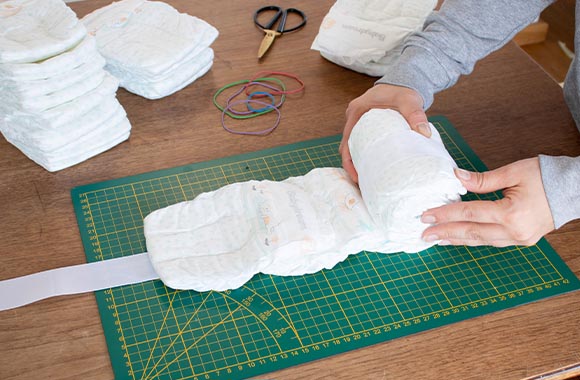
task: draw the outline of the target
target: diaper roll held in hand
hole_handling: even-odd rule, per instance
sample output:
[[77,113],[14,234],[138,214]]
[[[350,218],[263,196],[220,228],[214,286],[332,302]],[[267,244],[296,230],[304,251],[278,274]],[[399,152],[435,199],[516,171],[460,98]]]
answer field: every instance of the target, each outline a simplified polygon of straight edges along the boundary
[[435,128],[431,126],[433,136],[427,138],[412,131],[403,117],[396,111],[375,109],[366,113],[354,127],[349,142],[352,158],[359,175],[360,191],[342,168],[319,168],[299,177],[292,177],[282,181],[251,181],[229,185],[214,191],[201,194],[191,201],[183,202],[155,211],[146,217],[143,224],[149,256],[155,270],[165,284],[172,288],[203,291],[234,289],[240,287],[258,273],[281,275],[300,275],[334,267],[350,255],[364,250],[387,253],[420,251],[435,244],[421,240],[421,234],[428,226],[420,222],[421,213],[428,209],[457,201],[466,191],[454,174],[455,163],[446,150]]

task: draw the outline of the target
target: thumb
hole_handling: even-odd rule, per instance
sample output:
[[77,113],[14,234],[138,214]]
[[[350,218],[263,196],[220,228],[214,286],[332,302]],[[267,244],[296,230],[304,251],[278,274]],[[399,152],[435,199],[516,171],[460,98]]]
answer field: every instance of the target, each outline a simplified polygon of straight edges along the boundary
[[471,172],[460,168],[455,169],[455,175],[460,180],[467,190],[476,193],[482,194],[504,189],[508,187],[512,187],[516,184],[513,177],[508,172],[505,167],[501,167],[501,168],[485,172]]
[[401,111],[402,116],[406,119],[410,126],[412,130],[413,130],[428,138],[431,137],[431,130],[428,123],[427,117],[425,113],[421,107],[413,107],[409,108],[403,107]]

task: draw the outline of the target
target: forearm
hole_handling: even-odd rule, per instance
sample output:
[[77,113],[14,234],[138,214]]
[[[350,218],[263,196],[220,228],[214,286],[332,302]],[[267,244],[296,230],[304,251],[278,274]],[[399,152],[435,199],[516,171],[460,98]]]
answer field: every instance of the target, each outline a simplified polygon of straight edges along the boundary
[[540,166],[544,188],[554,221],[555,228],[558,228],[571,220],[580,218],[580,156],[575,158],[563,156],[554,157],[554,156],[539,155]]
[[411,88],[422,94],[425,110],[432,104],[434,94],[455,84],[460,76],[471,73],[477,61],[506,44],[516,33],[535,20],[542,10],[555,0],[446,0],[439,12],[433,12],[428,18],[422,31],[411,36],[405,41],[403,48],[389,53],[387,61],[389,66],[385,75],[376,83],[388,83]]

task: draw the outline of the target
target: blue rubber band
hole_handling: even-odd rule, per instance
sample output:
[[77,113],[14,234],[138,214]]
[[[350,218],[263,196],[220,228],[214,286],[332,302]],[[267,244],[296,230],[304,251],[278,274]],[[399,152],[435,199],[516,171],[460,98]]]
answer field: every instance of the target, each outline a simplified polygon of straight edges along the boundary
[[[268,92],[262,91],[257,91],[249,94],[247,98],[248,102],[246,103],[247,105],[248,110],[252,112],[257,113],[263,112],[273,108],[272,106],[275,106],[275,100],[273,95]],[[251,102],[250,102],[255,95],[263,95],[269,97],[271,101],[271,106],[267,106],[262,108],[256,109],[251,106]]]
[[[222,110],[222,125],[225,130],[231,133],[243,135],[266,135],[272,132],[280,124],[281,113],[279,109],[276,105],[272,105],[267,103],[256,100],[250,99],[243,99],[236,101],[232,102],[228,102],[227,106]],[[231,108],[238,104],[244,103],[248,103],[252,102],[264,105],[266,109],[270,109],[277,112],[277,118],[273,126],[263,130],[257,131],[237,131],[230,128],[225,124],[225,115],[234,108]]]

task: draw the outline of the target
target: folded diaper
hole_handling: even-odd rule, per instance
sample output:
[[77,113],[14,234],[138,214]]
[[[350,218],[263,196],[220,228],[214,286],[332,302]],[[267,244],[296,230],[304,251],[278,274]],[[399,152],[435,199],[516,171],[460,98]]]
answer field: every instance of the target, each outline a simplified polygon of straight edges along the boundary
[[[9,137],[5,135],[6,139],[20,150],[32,160],[50,172],[57,171],[77,164],[101,153],[111,148],[128,139],[131,127],[128,119],[124,116],[121,121],[116,125],[108,125],[106,130],[100,130],[95,132],[78,142],[67,147],[66,151],[60,151],[59,154],[54,154],[49,156],[38,153],[38,151],[31,149],[15,141],[11,141]],[[0,122],[0,131],[2,131],[2,126]]]
[[242,285],[257,273],[281,275],[300,275],[331,268],[350,255],[364,250],[388,253],[403,251],[416,252],[435,244],[422,241],[421,234],[428,226],[420,222],[420,215],[426,209],[457,201],[466,191],[453,173],[455,165],[432,125],[433,137],[429,139],[414,133],[401,115],[391,110],[371,110],[361,118],[353,130],[349,143],[354,162],[358,170],[361,190],[351,181],[343,169],[335,168],[315,169],[303,176],[289,178],[281,182],[265,181],[251,181],[229,185],[215,191],[201,194],[191,201],[179,203],[153,212],[145,218],[144,229],[148,253],[156,272],[168,287],[201,291],[234,289]]
[[6,91],[4,96],[0,95],[0,100],[16,109],[35,111],[42,111],[62,104],[77,98],[98,87],[103,81],[105,77],[105,72],[103,68],[105,65],[105,61],[101,56],[93,61],[82,65],[70,71],[51,78],[30,81],[18,80],[7,80],[0,77],[0,83]]
[[[76,67],[69,71],[62,72],[49,78],[45,78],[32,80],[17,79],[4,77],[0,77],[0,85],[6,90],[19,99],[31,99],[43,97],[54,97],[55,93],[62,91],[70,93],[70,88],[76,84],[83,83],[88,79],[100,76],[103,77],[103,68],[105,65],[105,61],[103,57],[99,55],[95,55],[93,59]],[[59,104],[62,102],[57,100]]]
[[131,127],[124,110],[115,97],[119,82],[103,69],[107,61],[98,53],[95,39],[87,34],[84,26],[62,0],[9,0],[0,3],[0,85],[3,91],[0,95],[0,131],[5,138],[30,158],[49,171],[55,171],[74,165],[106,150],[128,138]]
[[150,99],[157,99],[171,94],[186,86],[205,73],[213,58],[208,60],[208,48],[218,36],[218,30],[201,19],[179,12],[166,3],[142,0],[122,0],[97,10],[81,19],[90,33],[96,37],[99,51],[106,58],[108,71],[120,79],[120,86],[132,92]]
[[318,34],[312,44],[311,49],[320,51],[323,57],[335,63],[359,72],[374,76],[383,76],[385,65],[382,61],[387,53],[399,45],[409,34],[420,29],[429,14],[437,4],[437,0],[337,0],[323,20]]
[[91,36],[86,36],[80,42],[63,53],[41,61],[34,61],[22,63],[4,63],[0,64],[0,77],[15,80],[35,80],[51,78],[62,74],[67,69],[73,70],[79,66],[86,63],[102,57],[98,52],[96,48],[96,40]]
[[22,112],[8,106],[0,102],[0,115],[4,115],[4,121],[8,124],[19,124],[21,129],[26,130],[57,130],[66,124],[74,123],[79,118],[109,98],[115,98],[115,93],[118,87],[118,80],[109,74],[105,74],[105,78],[100,85],[85,94],[70,101],[41,112]]
[[14,63],[33,62],[52,57],[65,51],[78,44],[85,37],[86,29],[78,20],[75,13],[61,0],[8,0],[0,3],[0,63]]
[[106,125],[114,126],[119,123],[126,114],[124,110],[115,97],[107,97],[103,102],[95,107],[85,114],[75,119],[69,123],[61,125],[57,128],[51,128],[48,125],[43,128],[39,128],[34,125],[27,124],[23,118],[12,118],[3,125],[2,132],[7,139],[29,150],[33,150],[47,157],[57,155],[67,146],[78,141],[94,131],[107,130],[109,129],[102,126]]
[[19,92],[11,92],[10,88],[0,96],[0,100],[13,109],[24,112],[41,112],[73,100],[89,92],[99,86],[104,80],[106,72],[101,67],[81,80],[76,82],[65,88],[55,92],[34,96],[24,96]]
[[133,93],[138,94],[148,99],[158,99],[174,93],[180,90],[190,84],[209,71],[213,63],[214,53],[211,48],[206,48],[200,55],[184,63],[162,77],[155,80],[142,82],[126,80],[120,83],[124,88]]

